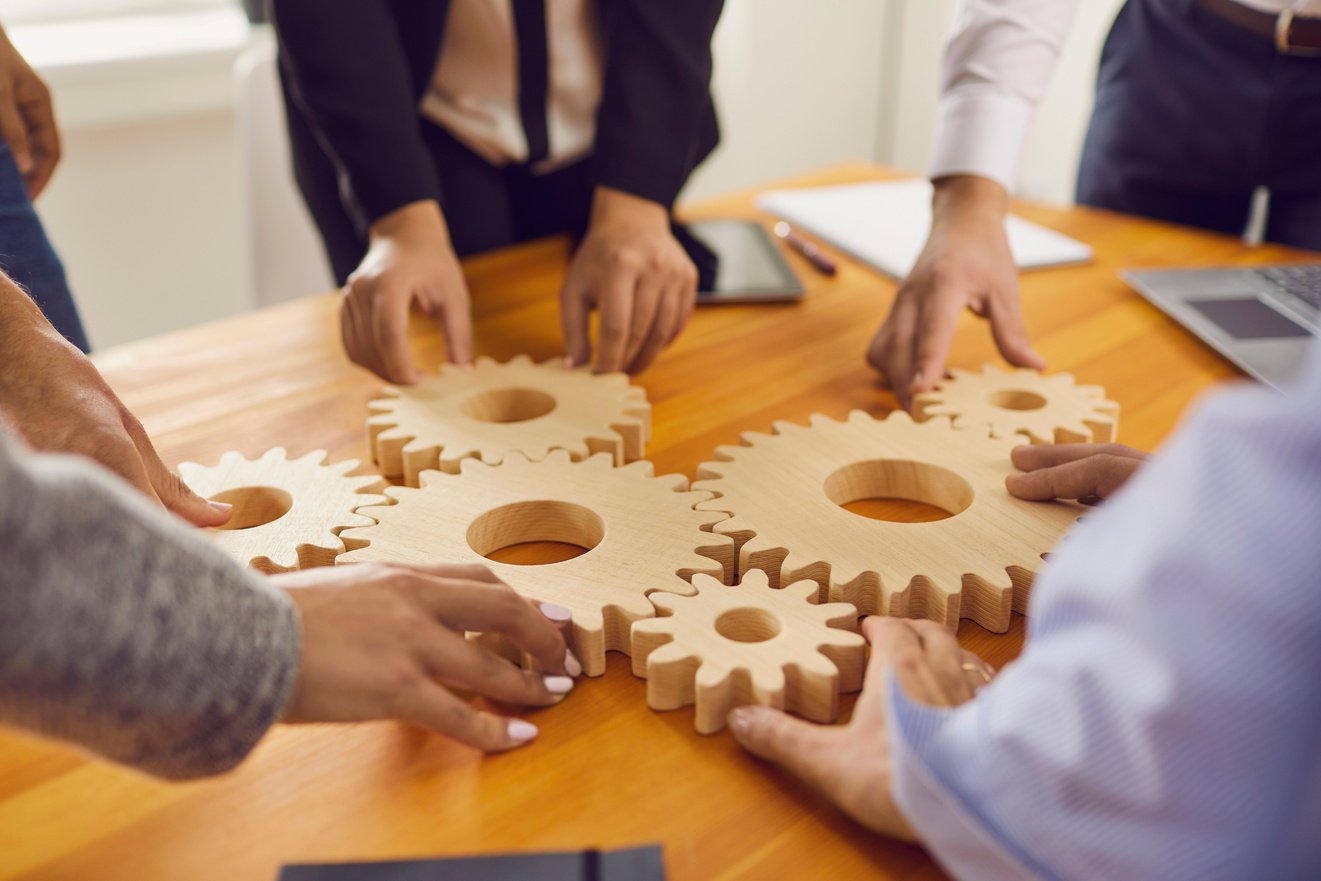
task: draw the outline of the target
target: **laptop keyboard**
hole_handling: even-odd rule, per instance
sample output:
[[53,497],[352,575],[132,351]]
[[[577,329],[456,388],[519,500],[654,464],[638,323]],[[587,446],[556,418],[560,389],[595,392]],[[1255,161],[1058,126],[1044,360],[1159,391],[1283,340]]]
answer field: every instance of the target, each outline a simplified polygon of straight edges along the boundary
[[1307,309],[1312,312],[1321,312],[1321,263],[1308,265],[1272,267],[1257,270],[1257,274],[1276,288],[1278,292],[1300,302]]

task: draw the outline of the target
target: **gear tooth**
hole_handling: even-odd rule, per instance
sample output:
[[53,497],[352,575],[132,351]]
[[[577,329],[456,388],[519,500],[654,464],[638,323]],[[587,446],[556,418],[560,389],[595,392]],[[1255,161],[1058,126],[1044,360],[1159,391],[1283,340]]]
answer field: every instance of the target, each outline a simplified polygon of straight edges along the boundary
[[[896,425],[910,425],[914,424],[912,417],[906,411],[899,409],[889,413],[883,421],[892,428]],[[857,413],[862,411],[853,411]]]
[[534,365],[533,359],[527,353],[520,353],[513,356],[507,363],[510,366],[530,367]]
[[776,420],[772,422],[772,431],[774,435],[780,436],[793,434],[804,430],[804,426],[789,420]]
[[583,460],[583,466],[602,471],[612,470],[615,466],[614,457],[609,453],[603,452],[594,454]]
[[753,569],[743,575],[739,585],[740,588],[754,591],[765,590],[770,590],[769,582],[769,578],[764,571],[757,569]]
[[[445,473],[435,469],[429,469],[419,472],[417,489],[427,489],[441,484],[446,477]],[[410,488],[394,487],[386,488],[386,493],[397,501],[408,497],[399,490]],[[475,469],[480,464],[473,460],[463,460],[464,470],[469,471]],[[471,467],[467,463],[472,463]]]
[[257,462],[269,463],[287,460],[287,452],[285,448],[281,446],[277,446],[269,449],[258,458]]
[[653,650],[647,658],[648,672],[648,677],[655,675],[657,668],[686,661],[694,656],[691,650],[678,640],[672,640]]
[[744,447],[754,447],[774,440],[773,435],[760,432],[748,431],[740,435],[741,442]]
[[[499,366],[496,360],[488,356],[478,356],[473,363],[474,368],[489,369]],[[451,365],[446,364],[442,364],[442,373],[445,371],[443,370]]]
[[621,467],[617,470],[623,473],[644,477],[649,479],[653,477],[654,473],[654,465],[650,461],[642,460],[638,460]]
[[818,596],[820,590],[819,586],[815,581],[808,579],[800,579],[779,589],[788,597],[810,603],[814,603]]
[[[668,616],[675,614],[676,606],[682,604],[687,598],[682,595],[663,590],[650,593],[647,598],[658,611],[658,616],[655,620],[661,621],[668,620]],[[662,617],[659,613],[665,613]]]

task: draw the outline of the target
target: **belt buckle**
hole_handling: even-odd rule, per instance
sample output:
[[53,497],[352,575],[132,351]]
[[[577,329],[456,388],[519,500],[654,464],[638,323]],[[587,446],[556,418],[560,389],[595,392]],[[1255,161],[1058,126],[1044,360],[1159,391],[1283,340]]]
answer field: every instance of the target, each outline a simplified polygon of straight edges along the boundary
[[1300,47],[1292,45],[1290,41],[1295,15],[1294,10],[1286,9],[1281,12],[1277,20],[1275,31],[1275,41],[1277,50],[1281,55],[1304,57],[1321,57],[1321,47]]

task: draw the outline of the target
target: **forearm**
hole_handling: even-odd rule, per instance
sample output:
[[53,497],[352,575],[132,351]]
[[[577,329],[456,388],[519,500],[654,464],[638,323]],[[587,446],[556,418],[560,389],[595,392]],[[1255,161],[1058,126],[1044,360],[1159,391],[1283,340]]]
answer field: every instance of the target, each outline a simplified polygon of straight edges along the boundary
[[962,0],[955,26],[946,45],[931,172],[933,178],[964,174],[990,179],[1011,190],[1035,107],[1045,93],[1077,7],[1077,0]]
[[297,619],[288,600],[203,541],[90,467],[70,459],[19,454],[8,440],[0,437],[0,533],[5,536],[4,566],[0,566],[0,721],[73,742],[112,759],[165,777],[182,778],[223,772],[239,762],[281,714],[296,676],[299,642]]

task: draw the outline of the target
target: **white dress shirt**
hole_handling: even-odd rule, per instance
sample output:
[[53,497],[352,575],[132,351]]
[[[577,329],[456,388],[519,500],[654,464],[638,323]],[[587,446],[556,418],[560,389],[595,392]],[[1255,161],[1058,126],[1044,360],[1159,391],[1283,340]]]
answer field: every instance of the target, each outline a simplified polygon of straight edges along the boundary
[[893,796],[939,860],[957,877],[985,881],[1025,877],[1141,881],[1321,878],[1321,340],[1299,385],[1281,395],[1259,386],[1222,393],[1198,410],[1159,456],[1065,540],[1034,587],[1025,652],[969,703],[954,709],[935,709],[908,700],[891,675],[889,733],[894,759]]
[[[946,48],[941,81],[942,89],[931,168],[932,179],[957,174],[973,174],[993,179],[1012,191],[1020,158],[1036,104],[1044,94],[1073,20],[1079,0],[961,0]],[[1244,5],[1275,13],[1290,8],[1300,15],[1321,16],[1321,0],[1238,0]]]
[[[455,0],[451,4],[435,77],[420,106],[421,114],[442,126],[461,142],[495,166],[526,162],[529,150],[518,107],[518,50],[510,0]],[[549,158],[537,166],[538,172],[565,165],[590,153],[595,139],[596,115],[602,94],[604,47],[595,0],[550,0],[546,3],[549,80],[547,115]]]

